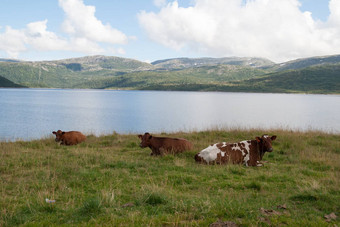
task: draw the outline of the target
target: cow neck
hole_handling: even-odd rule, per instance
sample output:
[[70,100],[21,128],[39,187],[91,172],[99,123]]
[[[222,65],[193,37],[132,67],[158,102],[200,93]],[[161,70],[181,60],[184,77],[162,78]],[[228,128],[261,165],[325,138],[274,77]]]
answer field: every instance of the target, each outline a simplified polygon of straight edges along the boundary
[[[263,157],[265,152],[263,150],[263,145],[260,141],[259,143],[256,139],[257,146],[257,150],[259,155],[259,160],[262,160]],[[261,150],[260,147],[260,142],[262,146],[261,145]]]
[[154,137],[152,135],[152,138],[150,140],[150,144],[148,146],[151,150],[152,148],[151,141],[152,141]]

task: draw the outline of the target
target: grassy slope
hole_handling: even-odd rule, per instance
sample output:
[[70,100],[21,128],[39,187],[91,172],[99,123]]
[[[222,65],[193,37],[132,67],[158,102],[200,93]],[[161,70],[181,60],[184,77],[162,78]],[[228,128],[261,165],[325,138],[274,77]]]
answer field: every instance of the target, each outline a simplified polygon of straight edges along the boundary
[[99,79],[99,80],[108,76],[120,75],[124,73],[136,70],[143,70],[153,68],[152,64],[145,63],[130,59],[114,57],[96,56],[91,57],[87,57],[71,59],[67,59],[58,61],[26,62],[0,62],[0,75],[18,84],[30,87],[44,87],[67,88],[71,88],[77,84],[78,84],[93,80],[93,78]]
[[273,92],[291,92],[320,93],[340,93],[340,64],[335,65],[314,66],[299,70],[293,70],[270,74],[266,77],[250,80],[243,81],[238,84],[238,86],[251,89],[253,90],[256,89],[260,91]]
[[[1,76],[15,83],[30,87],[80,88],[93,88],[100,89],[104,88],[123,89],[146,90],[175,90],[198,91],[221,91],[244,92],[283,92],[292,93],[296,92],[303,93],[340,93],[340,64],[326,65],[315,66],[301,69],[272,73],[273,69],[268,68],[267,70],[242,66],[228,65],[212,65],[166,71],[155,70],[154,66],[134,60],[114,57],[95,56],[81,58],[47,62],[0,62],[0,76]],[[307,60],[294,62],[287,64],[287,66],[296,67],[303,63],[304,65],[311,61]]]
[[264,76],[259,76],[256,78],[240,80],[241,81],[231,81],[224,83],[223,82],[217,83],[200,83],[169,85],[164,86],[164,85],[149,87],[155,90],[188,90],[211,91],[242,92],[262,92],[285,93],[302,93],[335,94],[340,94],[340,64],[335,65],[327,65],[310,67],[299,70],[292,70],[268,74]]
[[[328,226],[324,216],[333,212],[340,216],[340,135],[332,135],[315,132],[304,133],[287,131],[272,131],[279,137],[274,143],[274,152],[265,155],[264,160],[268,162],[264,167],[224,166],[208,166],[195,163],[193,157],[197,152],[212,143],[220,141],[238,141],[253,138],[264,133],[259,131],[246,131],[230,130],[171,134],[170,136],[187,138],[195,144],[195,150],[175,156],[155,157],[149,156],[150,150],[138,148],[139,140],[136,135],[122,135],[116,134],[99,137],[89,136],[87,142],[73,147],[58,146],[52,138],[26,142],[0,142],[1,161],[0,165],[1,183],[0,207],[1,211],[0,226],[9,226],[21,224],[30,225],[67,225],[71,224],[129,226],[159,226],[163,225],[174,226],[206,226],[218,220],[230,221],[247,226],[269,225],[310,226]],[[278,211],[275,215],[264,214],[261,209]],[[45,198],[57,200],[54,204],[46,204]],[[277,205],[285,205],[288,209],[280,209]],[[339,225],[339,218],[330,223]]]
[[133,89],[140,90],[174,90],[197,91],[220,91],[243,92],[269,92],[300,93],[327,93],[340,94],[340,64],[336,65],[326,65],[310,67],[303,69],[286,71],[268,74],[263,70],[245,67],[221,65],[215,66],[208,66],[172,71],[150,71],[130,73],[120,76],[109,77],[98,80],[97,79],[75,86],[82,88],[88,87],[93,88]]
[[161,90],[178,90],[182,87],[199,84],[213,85],[252,78],[265,74],[264,70],[247,67],[227,65],[216,65],[212,66],[205,66],[186,69],[167,71],[149,71],[129,73],[121,76],[116,76],[98,80],[94,80],[75,86],[82,88],[90,87],[91,88],[125,88],[143,90],[143,89],[158,90],[158,88],[162,88]]
[[47,64],[42,64],[20,63],[0,63],[0,74],[10,80],[16,83],[29,87],[58,87],[62,88],[66,87],[70,84],[75,83],[83,79],[77,75],[77,73],[67,69],[66,67],[56,67],[55,65]]
[[0,87],[16,88],[20,88],[24,87],[24,86],[17,84],[1,76],[0,77]]

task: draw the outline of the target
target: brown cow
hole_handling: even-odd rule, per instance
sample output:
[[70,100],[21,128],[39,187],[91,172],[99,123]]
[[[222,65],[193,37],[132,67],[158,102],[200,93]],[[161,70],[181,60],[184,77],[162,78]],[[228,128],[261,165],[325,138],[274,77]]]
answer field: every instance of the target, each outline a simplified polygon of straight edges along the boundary
[[86,140],[86,136],[81,133],[82,132],[75,131],[63,132],[65,131],[58,130],[57,132],[53,131],[52,133],[56,135],[56,137],[55,141],[58,142],[62,142],[59,144],[64,145],[75,145],[79,143],[83,142]]
[[141,140],[140,147],[145,148],[145,147],[149,147],[152,151],[150,155],[161,155],[169,153],[176,154],[187,150],[191,150],[193,147],[192,143],[187,140],[178,138],[157,137],[153,136],[148,133],[143,134],[145,135],[138,135],[138,136]]
[[226,164],[230,163],[235,164],[244,164],[247,166],[260,166],[264,165],[260,162],[264,156],[265,152],[272,152],[273,150],[271,142],[276,139],[276,136],[263,135],[262,137],[258,137],[254,140],[243,141],[238,143],[225,143],[227,142],[213,144],[205,149],[196,154],[195,159],[198,162],[209,164],[211,163],[222,164]]

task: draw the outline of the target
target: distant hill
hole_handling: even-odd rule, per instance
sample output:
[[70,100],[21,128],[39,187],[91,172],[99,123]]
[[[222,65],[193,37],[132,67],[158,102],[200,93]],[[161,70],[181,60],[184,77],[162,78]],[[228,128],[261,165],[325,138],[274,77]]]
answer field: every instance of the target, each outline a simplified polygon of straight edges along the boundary
[[3,88],[23,88],[24,86],[14,83],[11,81],[1,76],[0,77],[0,87]]
[[20,60],[10,59],[0,58],[0,62],[22,62]]
[[92,78],[101,79],[110,76],[114,76],[136,71],[150,70],[154,68],[151,64],[131,59],[115,57],[95,56],[69,59],[55,61],[19,62],[0,62],[0,75],[16,83],[30,87],[65,88],[71,88],[75,85],[87,81],[94,79]]
[[231,91],[263,92],[284,93],[301,93],[336,94],[340,94],[340,63],[335,65],[329,65],[313,66],[302,69],[279,72],[267,74],[263,77],[240,81],[231,83],[230,85],[222,86],[216,90]]
[[148,63],[139,61],[132,59],[118,57],[97,55],[98,56],[86,56],[86,57],[66,59],[57,61],[49,61],[52,63],[60,65],[71,66],[70,69],[73,69],[72,65],[78,64],[82,66],[82,70],[87,71],[91,71],[109,69],[109,70],[118,71],[120,70],[125,72],[132,71],[140,71],[154,69],[152,65]]
[[224,58],[179,58],[160,60],[150,63],[158,68],[171,69],[186,68],[197,67],[205,65],[214,65],[221,64],[232,65],[243,66],[258,67],[258,68],[262,67],[266,67],[273,66],[275,63],[269,60],[262,58],[247,58],[231,57],[228,57]]
[[281,64],[277,64],[272,68],[276,71],[282,71],[294,69],[300,69],[312,66],[324,65],[329,64],[336,64],[340,63],[340,55],[334,55],[330,56],[322,56],[307,58],[299,59],[282,63]]
[[334,93],[340,93],[340,55],[300,59],[278,64],[262,58],[239,58],[235,57],[225,58],[178,58],[155,61],[150,64],[132,59],[104,56],[92,56],[52,61],[35,61],[37,62],[0,60],[0,75],[14,84],[29,87],[64,88],[128,89],[153,90],[176,90],[199,91],[274,92]]
[[[237,81],[252,78],[263,75],[265,72],[264,70],[250,67],[231,65],[204,65],[204,66],[167,71],[160,70],[133,72],[118,76],[103,78],[100,80],[91,80],[84,83],[76,85],[75,87],[82,88],[115,88],[136,89],[141,90],[145,89],[156,90],[158,86],[163,88],[175,86],[183,86],[189,84],[193,84],[200,83],[204,84],[215,83],[224,83],[232,81]],[[169,90],[168,88],[163,90]]]

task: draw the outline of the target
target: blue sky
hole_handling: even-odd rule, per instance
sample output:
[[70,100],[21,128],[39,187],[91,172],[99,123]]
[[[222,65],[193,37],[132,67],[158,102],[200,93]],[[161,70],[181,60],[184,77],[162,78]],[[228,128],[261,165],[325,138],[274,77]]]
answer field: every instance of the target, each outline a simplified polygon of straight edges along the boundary
[[0,0],[0,58],[14,58],[28,60],[51,60],[92,55],[103,55],[125,57],[149,62],[162,59],[181,57],[227,57],[231,56],[248,57],[264,57],[277,62],[281,62],[298,58],[323,55],[340,54],[340,0],[176,0],[129,0],[125,1],[117,0],[104,1],[86,0]]

